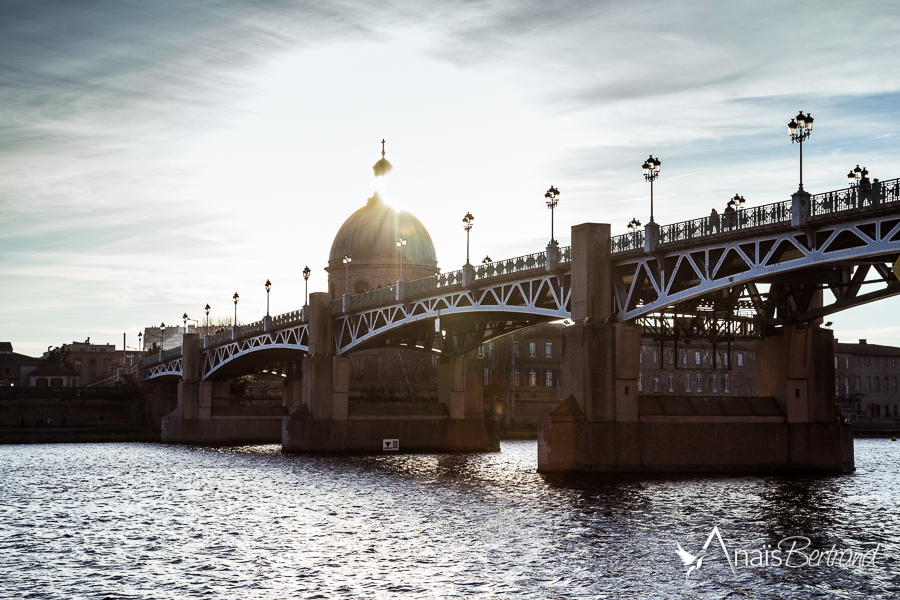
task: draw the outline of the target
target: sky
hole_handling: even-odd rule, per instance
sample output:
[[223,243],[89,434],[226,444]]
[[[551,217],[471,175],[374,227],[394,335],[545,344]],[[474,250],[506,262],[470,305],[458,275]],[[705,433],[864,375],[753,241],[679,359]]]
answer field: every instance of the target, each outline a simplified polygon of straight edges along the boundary
[[[458,269],[466,260],[462,215],[473,212],[472,255],[508,258],[541,250],[550,238],[550,216],[542,196],[552,184],[560,190],[555,238],[567,245],[572,224],[610,222],[614,234],[625,232],[628,221],[649,219],[649,189],[639,167],[650,153],[662,160],[660,179],[654,184],[656,221],[666,223],[707,215],[740,192],[751,206],[788,199],[798,183],[798,148],[788,137],[786,124],[800,109],[816,118],[813,134],[804,145],[804,188],[813,193],[846,188],[846,173],[858,164],[882,180],[900,177],[900,2],[516,2],[442,1],[398,2],[80,1],[6,0],[0,4],[0,341],[12,341],[15,351],[38,356],[50,346],[81,340],[132,346],[143,327],[180,324],[183,313],[200,320],[208,302],[214,319],[232,315],[232,293],[239,292],[238,318],[245,323],[266,315],[265,279],[272,280],[271,314],[296,310],[303,304],[303,267],[311,266],[310,291],[326,291],[327,254],[340,224],[370,196],[382,138],[394,168],[387,186],[387,202],[416,215],[431,233],[442,270]],[[838,339],[900,345],[900,299],[895,298],[830,316]]]

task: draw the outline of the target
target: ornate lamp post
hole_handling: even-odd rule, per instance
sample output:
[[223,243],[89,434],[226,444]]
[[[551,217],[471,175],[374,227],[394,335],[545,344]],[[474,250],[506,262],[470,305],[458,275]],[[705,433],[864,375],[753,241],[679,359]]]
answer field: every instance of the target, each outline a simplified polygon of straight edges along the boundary
[[651,208],[650,223],[654,223],[654,211],[653,188],[653,182],[658,178],[660,170],[661,161],[651,155],[642,165],[643,173],[646,181],[650,182],[651,186]]
[[206,314],[206,334],[208,337],[209,333],[209,315],[211,307],[207,302],[204,309]]
[[235,292],[233,296],[234,308],[234,309],[233,333],[236,328],[237,322],[237,305],[239,300],[239,296],[237,292]]
[[160,352],[162,352],[164,348],[164,330],[166,326],[165,325],[163,321],[160,326]]
[[265,287],[267,294],[267,313],[266,317],[269,317],[269,297],[272,284],[271,283],[269,279],[267,279],[265,283]]
[[546,203],[551,212],[551,236],[550,245],[557,246],[558,244],[555,239],[554,234],[554,216],[555,208],[558,203],[559,190],[552,186],[551,186],[547,192],[545,193]]
[[139,332],[138,334],[139,344],[138,348],[141,352],[143,351],[142,340],[143,336],[142,332]]
[[407,244],[407,240],[401,237],[397,241],[397,246],[399,250],[400,256],[400,271],[399,280],[402,281],[403,279],[402,269],[403,265],[403,247]]
[[183,332],[187,333],[186,325],[188,318],[188,314],[187,316],[186,311],[183,315],[184,330],[186,330]]
[[788,125],[789,132],[792,143],[800,143],[800,181],[799,190],[803,191],[802,170],[802,143],[810,136],[813,125],[813,118],[808,113],[805,117],[801,111]]
[[492,261],[489,255],[483,259],[482,264],[488,264],[492,262]]
[[641,225],[640,221],[635,218],[633,218],[628,224],[628,226],[629,232],[633,233],[638,231],[640,229]]
[[345,275],[346,279],[345,284],[345,294],[348,295],[350,294],[349,281],[349,266],[352,261],[352,257],[348,254],[343,257],[343,263],[345,266]]
[[474,220],[473,215],[469,212],[462,218],[464,229],[467,235],[467,246],[466,265],[470,265],[469,254],[469,248],[470,232],[472,228]]
[[304,306],[308,306],[308,280],[310,276],[311,271],[307,265],[302,272],[303,277],[305,282],[305,297]]

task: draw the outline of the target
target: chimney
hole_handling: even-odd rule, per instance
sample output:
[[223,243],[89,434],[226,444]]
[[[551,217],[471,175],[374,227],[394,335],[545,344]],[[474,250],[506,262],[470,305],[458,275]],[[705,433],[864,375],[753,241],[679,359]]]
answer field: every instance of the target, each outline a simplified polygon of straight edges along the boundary
[[867,344],[867,340],[865,339],[859,339],[859,343],[860,345],[864,345]]

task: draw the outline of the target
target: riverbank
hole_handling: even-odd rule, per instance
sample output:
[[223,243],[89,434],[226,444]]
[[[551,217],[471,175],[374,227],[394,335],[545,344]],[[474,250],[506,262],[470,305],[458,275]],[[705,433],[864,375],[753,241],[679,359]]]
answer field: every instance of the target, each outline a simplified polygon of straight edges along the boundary
[[27,444],[72,443],[134,442],[160,442],[160,430],[148,427],[144,428],[136,427],[98,427],[90,428],[72,427],[70,428],[26,428],[0,429],[0,444]]

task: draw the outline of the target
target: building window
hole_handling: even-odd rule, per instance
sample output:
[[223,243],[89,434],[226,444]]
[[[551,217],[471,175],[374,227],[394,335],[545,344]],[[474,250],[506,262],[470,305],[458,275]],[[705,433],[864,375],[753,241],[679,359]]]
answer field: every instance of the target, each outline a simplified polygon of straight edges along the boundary
[[519,341],[513,341],[512,344],[512,355],[518,357],[519,355]]
[[695,365],[700,365],[701,363],[701,354],[699,351],[695,351]]
[[849,356],[845,356],[845,368],[848,369],[850,368],[850,358]]
[[718,393],[718,378],[717,374],[713,374],[712,377],[712,392],[714,393]]
[[850,381],[849,378],[845,377],[844,382],[844,394],[845,398],[849,398]]
[[743,366],[743,353],[741,352],[739,352],[737,356],[737,363],[739,367],[742,366]]
[[724,392],[729,394],[730,390],[730,377],[728,373],[727,373],[723,375]]
[[639,353],[639,364],[642,364],[643,362],[643,347]]
[[727,352],[726,352],[724,353],[723,354],[723,363],[727,368],[728,364],[729,356]]
[[659,364],[659,360],[658,349],[654,348],[653,353],[653,363],[655,364]]
[[89,361],[89,366],[96,366],[96,359],[94,358],[90,358]]
[[683,365],[687,365],[687,354],[689,354],[685,351],[683,352],[682,353],[682,363]]
[[702,375],[698,374],[696,378],[696,392],[698,393],[702,393],[702,382],[703,384]]
[[552,387],[553,385],[553,374],[552,370],[547,369],[545,372],[545,376],[544,385],[547,387]]
[[838,358],[836,355],[834,358],[834,368],[837,369],[838,367]]
[[643,380],[643,372],[639,372],[638,390],[639,392],[643,392],[644,391]]
[[493,355],[493,342],[489,342],[487,348],[487,357],[492,359]]
[[529,386],[533,387],[538,385],[537,384],[537,374],[536,370],[532,369],[529,372]]
[[484,368],[484,385],[491,385],[493,384],[492,375],[492,369],[490,368]]
[[516,368],[513,372],[512,377],[514,386],[518,386],[521,385],[520,375],[520,371]]
[[880,392],[880,379],[879,377],[875,377],[875,392]]
[[872,391],[871,390],[871,380],[870,376],[866,376],[866,392]]
[[751,392],[751,379],[749,376],[746,381],[746,391],[749,395]]
[[835,377],[835,393],[838,394],[840,393],[840,379],[839,377]]
[[674,374],[670,373],[669,373],[668,377],[669,385],[669,392],[674,392]]
[[530,342],[529,345],[529,357],[534,358],[536,357],[536,343],[534,342]]
[[547,342],[545,345],[545,357],[548,358],[552,358],[553,355],[552,348],[553,345],[552,342]]
[[685,391],[689,393],[690,391],[691,393],[691,383],[692,377],[690,374],[686,374],[685,379]]
[[51,381],[51,387],[63,387],[63,380],[60,378],[53,378]]
[[74,366],[79,367],[83,366],[82,365],[82,359],[80,358],[76,358],[74,361]]
[[894,377],[893,380],[893,393],[897,393],[898,389],[898,382],[896,377]]
[[855,385],[855,391],[859,392],[860,390],[861,380],[860,376],[856,376]]
[[483,358],[484,356],[484,348],[483,346],[479,346],[477,350],[477,358]]
[[654,377],[654,392],[659,392],[660,386],[660,384],[659,377]]

